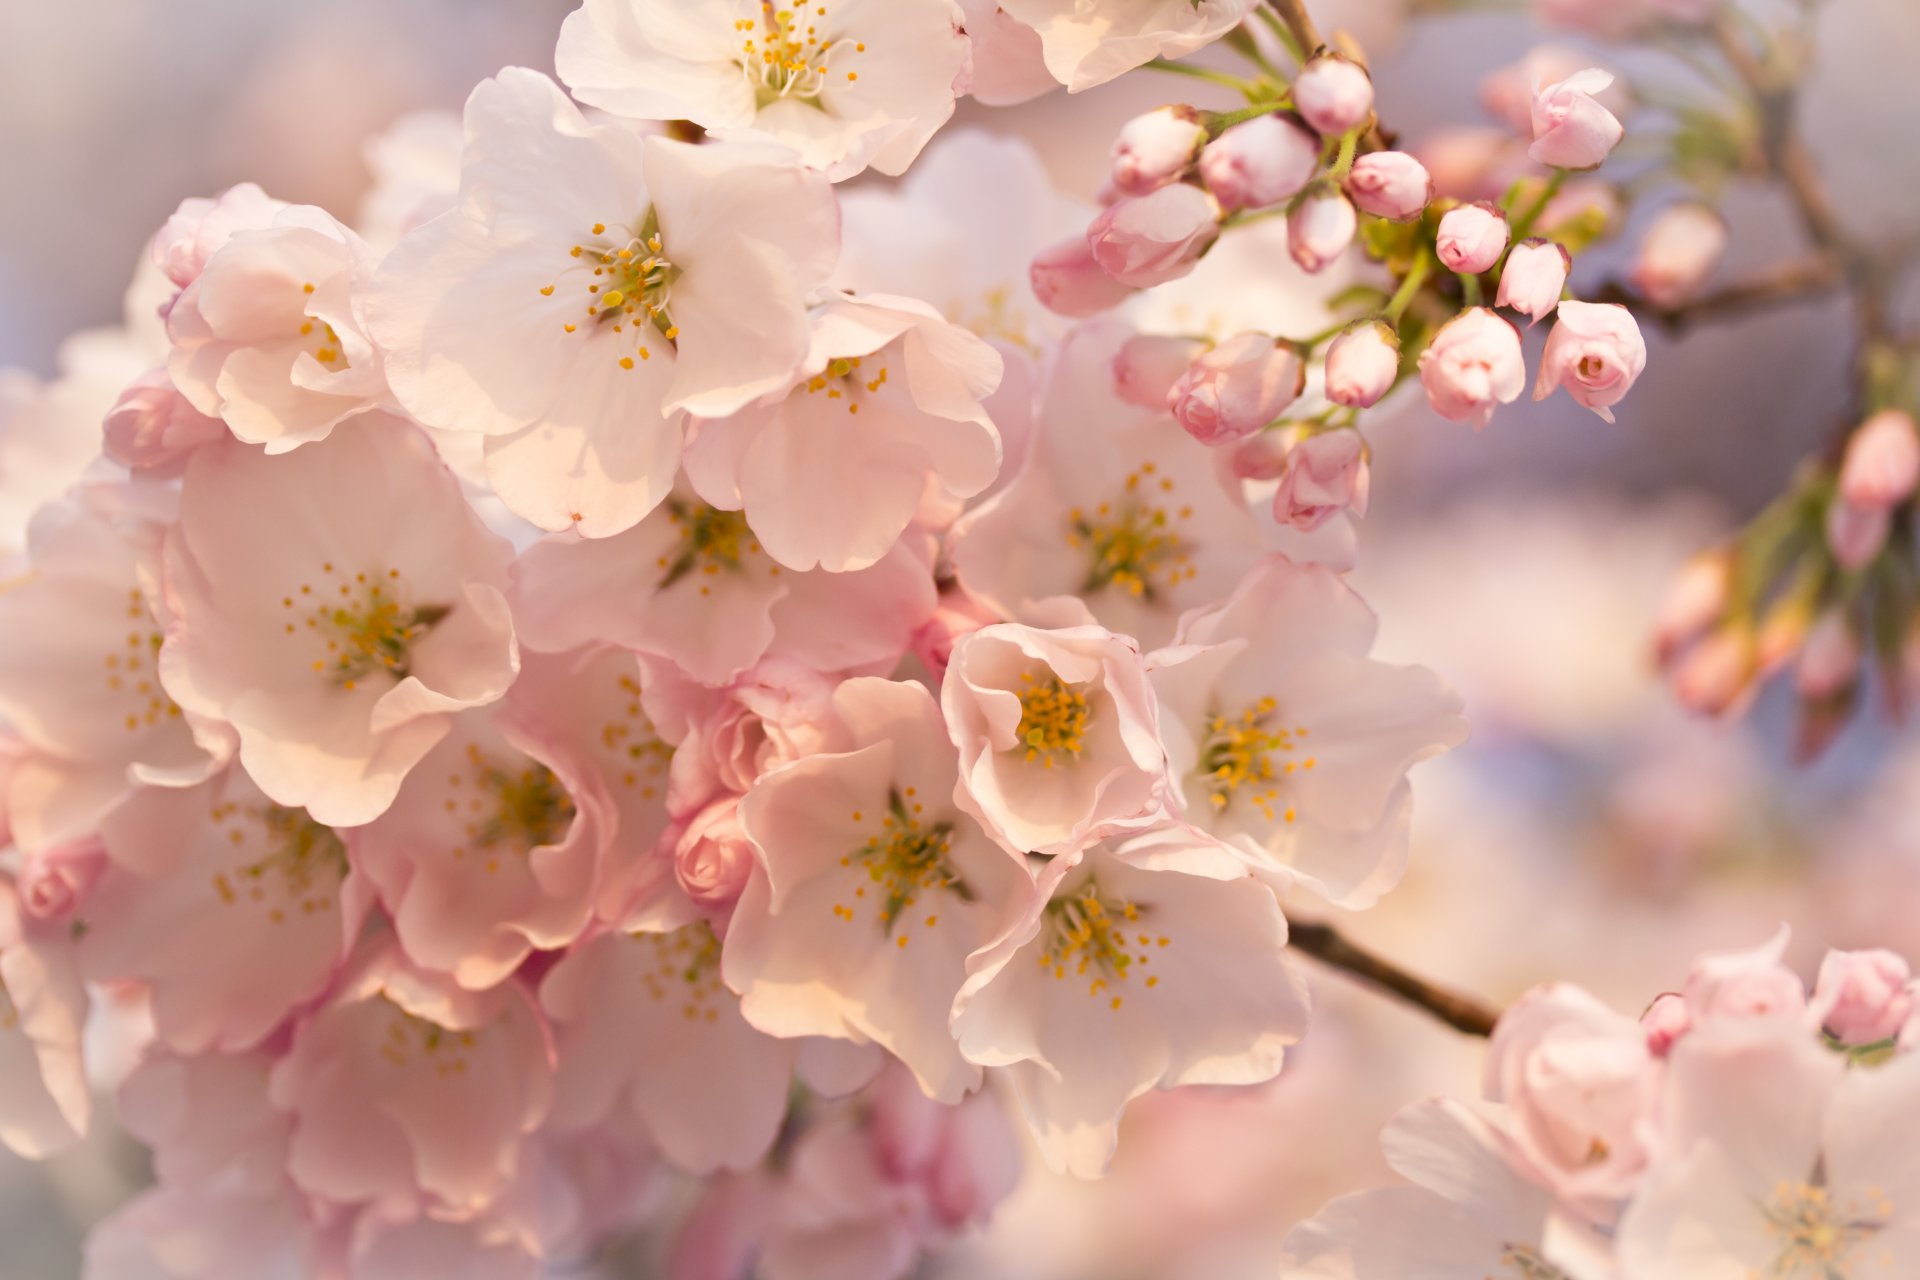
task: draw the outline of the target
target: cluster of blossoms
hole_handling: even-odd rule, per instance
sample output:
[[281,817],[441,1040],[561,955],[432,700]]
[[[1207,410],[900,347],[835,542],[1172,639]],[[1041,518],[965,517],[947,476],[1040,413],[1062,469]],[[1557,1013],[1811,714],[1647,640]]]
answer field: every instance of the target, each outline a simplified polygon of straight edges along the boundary
[[1550,984],[1527,993],[1501,1019],[1488,1050],[1483,1106],[1436,1098],[1408,1107],[1382,1136],[1387,1161],[1412,1184],[1359,1193],[1336,1201],[1290,1236],[1285,1275],[1303,1280],[1395,1280],[1410,1276],[1512,1276],[1535,1280],[1674,1280],[1758,1276],[1835,1280],[1908,1274],[1920,1211],[1907,1119],[1920,1112],[1919,991],[1903,958],[1885,951],[1829,952],[1812,991],[1782,963],[1786,932],[1753,951],[1702,956],[1679,992],[1661,995],[1636,1021],[1570,984]]
[[[92,1276],[537,1276],[648,1216],[674,1175],[700,1179],[671,1261],[680,1276],[893,1277],[993,1208],[1020,1170],[1019,1122],[1054,1168],[1098,1175],[1126,1104],[1148,1090],[1270,1080],[1308,1019],[1280,897],[1364,907],[1397,882],[1406,856],[1410,766],[1464,738],[1459,702],[1432,674],[1369,659],[1374,617],[1343,579],[1365,478],[1356,452],[1264,471],[1225,465],[1251,394],[1269,419],[1301,392],[1301,363],[1227,342],[1143,397],[1167,343],[1113,317],[1065,326],[1028,289],[1032,254],[1086,214],[1053,193],[1023,147],[963,132],[937,142],[899,189],[839,194],[838,178],[907,169],[968,87],[1024,6],[1006,5],[978,36],[950,0],[794,5],[590,0],[564,24],[552,79],[512,67],[474,90],[459,129],[414,121],[378,144],[384,182],[355,226],[248,186],[184,203],[153,240],[105,399],[55,417],[84,455],[50,467],[0,604],[0,770],[10,865],[0,889],[0,1140],[33,1157],[69,1143],[89,1122],[81,1037],[90,999],[136,1015],[139,1062],[117,1087],[120,1122],[155,1151],[157,1183],[94,1234]],[[1208,38],[1244,15],[1184,3],[1138,47],[1067,5],[1024,5],[1046,69],[1075,84]],[[966,189],[990,170],[1003,187],[992,207]]]

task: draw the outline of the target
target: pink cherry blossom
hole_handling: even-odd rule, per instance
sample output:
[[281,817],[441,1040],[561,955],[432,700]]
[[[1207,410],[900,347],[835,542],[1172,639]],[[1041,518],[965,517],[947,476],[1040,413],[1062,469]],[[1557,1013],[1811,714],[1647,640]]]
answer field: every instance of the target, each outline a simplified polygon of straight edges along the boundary
[[1719,213],[1699,203],[1685,202],[1663,209],[1644,233],[1628,275],[1635,291],[1658,307],[1676,308],[1695,298],[1718,265],[1728,244],[1728,228]]
[[1231,442],[1257,432],[1280,416],[1298,398],[1305,386],[1305,363],[1292,344],[1257,333],[1241,333],[1198,355],[1169,391],[1166,401],[1177,422],[1196,440],[1209,445]]
[[1047,1164],[1080,1177],[1099,1176],[1112,1155],[1120,1112],[1147,1090],[1193,1084],[1249,1084],[1277,1074],[1284,1051],[1306,1028],[1306,991],[1281,957],[1287,928],[1273,895],[1225,851],[1174,831],[1126,847],[1097,846],[1076,861],[1056,858],[1042,873],[1043,897],[1015,929],[977,959],[955,1010],[953,1025],[963,1055],[982,1066],[1002,1068]]
[[1146,288],[1185,276],[1219,235],[1220,205],[1201,188],[1177,182],[1144,196],[1124,198],[1102,211],[1088,228],[1087,241],[1096,262],[1114,281],[1132,288]]
[[1436,254],[1447,269],[1463,274],[1478,274],[1492,269],[1505,253],[1511,233],[1506,218],[1498,209],[1486,204],[1466,204],[1452,209],[1441,218],[1436,237]]
[[1355,61],[1336,52],[1318,54],[1309,60],[1294,79],[1291,89],[1295,107],[1307,124],[1324,137],[1336,137],[1362,126],[1371,114],[1373,105],[1373,86],[1366,69]]
[[13,880],[0,876],[0,1144],[28,1159],[41,1159],[71,1145],[87,1131],[92,1106],[81,1059],[81,1034],[87,1011],[87,994],[75,969],[67,927],[60,923],[43,924],[25,916]]
[[1344,186],[1347,195],[1360,210],[1375,216],[1404,221],[1417,217],[1434,198],[1434,182],[1426,168],[1412,155],[1398,151],[1380,151],[1361,156],[1355,161]]
[[1357,216],[1351,202],[1338,191],[1328,190],[1311,194],[1290,212],[1287,223],[1290,255],[1303,271],[1316,274],[1324,270],[1343,254],[1352,243],[1358,227]]
[[1526,372],[1518,332],[1512,324],[1487,308],[1471,308],[1444,325],[1418,360],[1422,382],[1434,411],[1452,421],[1472,421],[1478,430],[1488,423],[1498,405],[1514,402],[1525,388]]
[[1125,4],[1096,10],[1076,0],[1000,0],[1000,7],[1013,18],[1039,32],[1045,65],[1054,77],[1074,93],[1102,84],[1157,57],[1177,59],[1208,45],[1240,23],[1255,7],[1256,0],[1207,0],[1199,5],[1190,0],[1129,0]]
[[940,697],[949,733],[960,752],[960,804],[1010,850],[1070,855],[1111,833],[1147,825],[1161,808],[1167,785],[1167,764],[1157,736],[1157,717],[1142,658],[1133,642],[1094,625],[1047,630],[1003,623],[973,633],[956,645]]
[[224,437],[228,429],[222,421],[200,412],[175,386],[163,368],[153,370],[125,390],[104,418],[103,454],[135,470],[166,475],[177,475],[193,450]]
[[1145,195],[1182,177],[1195,161],[1209,134],[1191,107],[1170,106],[1138,116],[1124,125],[1116,138],[1111,151],[1112,181],[1117,190],[1129,195]]
[[1760,1019],[1783,1016],[1797,1021],[1807,1006],[1806,990],[1801,980],[1781,963],[1791,935],[1784,925],[1769,941],[1753,949],[1704,955],[1694,961],[1682,993],[1695,1026],[1721,1020]]
[[1673,1046],[1691,1027],[1692,1020],[1685,999],[1677,993],[1668,992],[1658,996],[1641,1016],[1640,1023],[1646,1034],[1649,1051],[1657,1058],[1666,1058]]
[[1831,951],[1822,961],[1809,1007],[1822,1025],[1844,1044],[1858,1046],[1895,1039],[1912,1018],[1917,1004],[1910,966],[1900,955],[1884,950],[1859,951]]
[[1172,646],[1151,656],[1150,673],[1160,705],[1159,722],[1185,822],[1231,846],[1264,878],[1283,886],[1299,883],[1344,906],[1367,906],[1399,879],[1405,866],[1410,767],[1465,740],[1459,699],[1428,671],[1383,664],[1366,657],[1377,625],[1368,607],[1330,571],[1271,555],[1222,605],[1188,614]]
[[1906,502],[1920,485],[1920,430],[1912,417],[1902,411],[1889,409],[1872,415],[1849,436],[1838,479],[1839,499],[1856,507],[1889,509]]
[[1320,146],[1311,133],[1283,115],[1266,114],[1232,126],[1206,145],[1199,159],[1199,173],[1207,189],[1227,212],[1267,208],[1288,200],[1306,187],[1320,166]]
[[1060,315],[1072,317],[1087,317],[1112,309],[1132,295],[1134,287],[1117,280],[1106,271],[1085,234],[1070,237],[1042,251],[1034,257],[1030,270],[1030,287],[1043,306]]
[[834,713],[845,727],[832,752],[808,756],[761,777],[741,803],[741,822],[757,850],[759,867],[730,921],[723,954],[722,976],[741,996],[742,1015],[761,1031],[785,1037],[816,1035],[877,1043],[907,1065],[928,1095],[951,1104],[979,1084],[979,1070],[962,1061],[947,1027],[947,1012],[967,973],[967,957],[1000,936],[1029,905],[1033,884],[1022,862],[995,845],[954,803],[959,763],[935,702],[921,686],[863,678],[843,683],[834,695]]
[[1337,404],[1358,408],[1370,408],[1390,391],[1398,377],[1400,362],[1398,334],[1387,325],[1376,322],[1358,325],[1343,332],[1332,341],[1326,355],[1325,392],[1328,399]]
[[1001,459],[998,435],[979,402],[999,384],[1003,361],[993,347],[914,300],[877,297],[828,303],[815,314],[813,350],[800,371],[801,383],[781,401],[700,424],[684,462],[694,490],[723,510],[739,509],[770,557],[790,569],[841,572],[868,568],[880,561],[899,539],[931,488],[955,504],[979,494],[995,479]]
[[1614,77],[1606,71],[1589,68],[1535,91],[1532,107],[1533,140],[1528,153],[1534,160],[1560,169],[1583,170],[1599,167],[1625,133],[1619,120],[1593,97],[1613,84]]
[[237,232],[267,227],[287,206],[285,202],[270,197],[256,184],[242,182],[212,199],[196,197],[184,200],[153,238],[149,250],[151,260],[177,289],[184,289],[200,276],[211,256]]
[[1646,367],[1646,345],[1632,313],[1619,304],[1596,304],[1570,300],[1560,304],[1543,355],[1533,398],[1543,399],[1564,384],[1573,400],[1610,422],[1614,420],[1611,408],[1625,397]]
[[[1499,119],[1519,138],[1532,139],[1532,104],[1535,91],[1540,85],[1561,82],[1592,66],[1592,55],[1569,45],[1552,43],[1534,46],[1520,60],[1484,75],[1479,82],[1478,100],[1487,113]],[[1615,114],[1623,113],[1632,104],[1624,84],[1617,83],[1595,97]],[[1618,7],[1627,8],[1642,0],[1629,0]]]
[[1203,341],[1188,338],[1137,334],[1125,340],[1113,358],[1112,367],[1115,393],[1129,405],[1156,411],[1165,407],[1176,383],[1185,376],[1194,360],[1208,349]]
[[98,837],[88,837],[51,847],[24,859],[15,884],[20,906],[24,914],[36,920],[58,920],[71,918],[88,896],[106,865],[107,853]]
[[1351,510],[1356,517],[1363,517],[1367,512],[1370,486],[1365,444],[1357,431],[1343,430],[1320,433],[1300,442],[1289,451],[1286,469],[1274,499],[1275,518],[1304,532],[1310,532],[1341,511]]
[[968,92],[977,101],[986,106],[1012,106],[1032,100],[1061,86],[1047,68],[1039,33],[1007,13],[996,0],[959,0],[964,28],[971,48],[972,74]]
[[514,67],[477,88],[468,104],[461,205],[406,236],[382,263],[367,300],[367,318],[400,405],[426,425],[485,436],[488,477],[508,507],[539,526],[601,536],[631,527],[666,496],[681,449],[680,410],[722,415],[790,383],[809,349],[804,291],[825,281],[838,249],[838,220],[826,180],[782,155],[742,143],[692,147],[613,120],[590,124],[550,80]]
[[950,117],[970,56],[959,7],[950,0],[900,0],[884,5],[834,5],[821,14],[803,2],[743,9],[734,4],[687,5],[668,0],[588,0],[563,22],[554,58],[557,74],[581,102],[636,120],[690,120],[723,137],[762,135],[797,150],[808,164],[843,180],[871,167],[890,175],[904,172],[936,130]]
[[748,885],[755,863],[753,847],[739,818],[739,800],[731,796],[715,801],[694,814],[676,840],[673,848],[675,880],[688,899],[703,909],[731,918],[731,909]]
[[1559,306],[1572,261],[1563,246],[1543,239],[1531,238],[1512,248],[1502,272],[1496,305],[1514,308],[1537,323]]
[[1844,569],[1858,570],[1871,563],[1886,545],[1891,526],[1892,509],[1883,505],[1862,506],[1837,495],[1828,507],[1824,524],[1827,543],[1837,563]]
[[180,522],[168,536],[166,594],[172,612],[159,656],[163,689],[190,714],[232,728],[244,768],[275,803],[308,809],[318,822],[346,826],[368,821],[390,805],[403,777],[447,732],[451,713],[497,700],[511,682],[519,661],[506,600],[509,547],[482,527],[418,430],[403,421],[376,412],[343,423],[326,440],[278,458],[234,442],[197,451],[182,480]]

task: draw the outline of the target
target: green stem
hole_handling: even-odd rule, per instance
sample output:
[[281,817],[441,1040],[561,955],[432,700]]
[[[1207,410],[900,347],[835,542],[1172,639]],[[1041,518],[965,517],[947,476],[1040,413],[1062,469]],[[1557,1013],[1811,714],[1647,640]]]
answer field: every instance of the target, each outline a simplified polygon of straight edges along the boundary
[[1287,109],[1290,104],[1284,100],[1250,106],[1230,112],[1211,113],[1207,119],[1209,136],[1216,138],[1233,126],[1258,117]]
[[1270,9],[1263,7],[1256,11],[1266,24],[1287,49],[1296,62],[1304,65],[1306,53],[1295,38],[1290,28]]
[[1482,284],[1479,276],[1473,274],[1461,275],[1464,305],[1470,308],[1480,306],[1482,302]]
[[1421,252],[1385,308],[1384,315],[1388,323],[1397,327],[1402,316],[1428,278],[1433,266],[1434,261],[1430,255]]
[[1241,78],[1210,69],[1160,58],[1156,58],[1144,64],[1145,68],[1202,80],[1226,87],[1245,96],[1251,96],[1252,87]]
[[1568,171],[1556,168],[1539,194],[1525,210],[1512,220],[1510,242],[1516,244],[1530,236],[1542,215],[1555,196],[1559,194],[1568,176]]
[[1342,136],[1335,162],[1329,173],[1331,180],[1337,184],[1345,181],[1355,161],[1360,130],[1352,130]]

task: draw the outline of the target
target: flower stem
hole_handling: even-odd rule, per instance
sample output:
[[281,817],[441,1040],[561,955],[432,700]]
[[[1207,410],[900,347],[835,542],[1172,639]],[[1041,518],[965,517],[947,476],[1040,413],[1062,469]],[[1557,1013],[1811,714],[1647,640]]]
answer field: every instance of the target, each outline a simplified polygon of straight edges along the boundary
[[1329,924],[1292,922],[1289,932],[1289,946],[1386,992],[1460,1032],[1479,1037],[1490,1037],[1501,1014],[1477,999],[1435,985],[1348,940]]
[[1397,327],[1400,319],[1429,276],[1434,261],[1427,253],[1421,253],[1416,259],[1385,309],[1384,316],[1389,323]]
[[1239,77],[1207,68],[1161,58],[1156,58],[1144,64],[1147,69],[1185,76],[1221,85],[1243,95],[1249,95],[1250,85]]
[[1529,237],[1552,200],[1562,190],[1569,171],[1556,168],[1538,195],[1512,222],[1510,237],[1512,243],[1517,244]]

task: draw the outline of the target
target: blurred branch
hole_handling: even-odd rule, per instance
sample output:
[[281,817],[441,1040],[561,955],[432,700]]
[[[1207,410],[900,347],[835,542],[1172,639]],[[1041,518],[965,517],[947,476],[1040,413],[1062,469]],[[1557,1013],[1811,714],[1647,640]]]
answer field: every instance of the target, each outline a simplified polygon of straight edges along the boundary
[[1458,1031],[1480,1037],[1490,1036],[1500,1015],[1495,1009],[1473,998],[1441,988],[1411,974],[1345,938],[1333,926],[1323,923],[1291,922],[1289,945],[1330,967],[1341,970],[1420,1009]]
[[1842,289],[1846,279],[1830,258],[1822,258],[1787,265],[1674,306],[1658,307],[1618,282],[1607,283],[1596,295],[1594,301],[1621,303],[1670,332],[1680,334],[1696,324],[1778,306],[1795,304],[1830,296]]
[[1325,43],[1311,17],[1307,12],[1303,0],[1266,0],[1269,6],[1285,25],[1303,52],[1303,56],[1309,57]]

